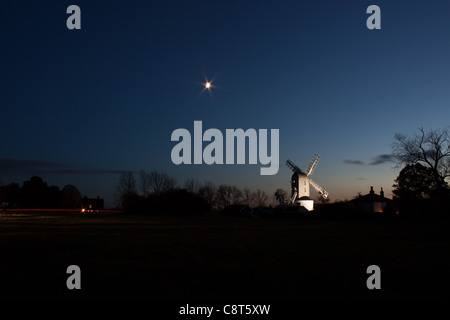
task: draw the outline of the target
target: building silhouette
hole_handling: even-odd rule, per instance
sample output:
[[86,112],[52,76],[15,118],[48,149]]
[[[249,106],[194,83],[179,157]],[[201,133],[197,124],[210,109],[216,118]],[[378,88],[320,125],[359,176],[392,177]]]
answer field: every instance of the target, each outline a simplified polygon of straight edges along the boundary
[[360,196],[350,201],[349,200],[350,209],[360,210],[361,211],[373,213],[378,212],[384,212],[387,206],[392,200],[384,196],[384,192],[382,187],[379,195],[374,192],[373,186],[371,186],[368,194]]

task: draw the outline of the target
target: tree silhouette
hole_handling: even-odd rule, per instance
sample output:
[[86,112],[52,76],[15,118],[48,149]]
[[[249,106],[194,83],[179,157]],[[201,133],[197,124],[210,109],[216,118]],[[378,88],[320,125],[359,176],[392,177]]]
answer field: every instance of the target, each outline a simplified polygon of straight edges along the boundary
[[216,199],[217,187],[214,183],[207,181],[199,188],[198,194],[209,204],[209,208],[210,210],[214,208],[215,208],[216,203]]
[[79,190],[73,185],[69,184],[64,187],[61,191],[62,199],[62,208],[69,209],[76,209],[81,207],[81,202],[82,196]]
[[223,184],[218,187],[217,191],[216,196],[217,205],[222,209],[227,206],[230,205],[242,204],[243,200],[243,194],[241,190],[237,187],[233,185],[229,185]]
[[438,189],[447,187],[446,181],[444,180],[450,176],[450,137],[447,129],[431,129],[426,131],[422,128],[420,128],[418,133],[412,138],[406,136],[406,135],[397,133],[395,136],[395,141],[392,147],[394,155],[399,159],[398,166],[418,163],[430,169],[434,183],[434,187]]
[[198,180],[193,178],[190,178],[186,180],[184,184],[184,188],[189,192],[196,194],[198,193],[200,188],[201,188],[201,184]]
[[159,172],[155,170],[154,170],[150,172],[149,176],[149,180],[150,190],[151,190],[153,194],[159,195],[165,192],[172,190],[176,188],[176,179],[173,178],[168,176],[168,175],[163,172]]
[[248,188],[244,188],[243,191],[243,199],[244,203],[251,207],[254,205],[256,198],[256,193],[251,190]]
[[150,192],[150,178],[148,173],[143,170],[141,170],[139,174],[139,186],[141,193],[144,197],[147,197]]
[[423,165],[419,163],[407,164],[400,172],[393,186],[394,201],[402,214],[409,215],[426,214],[430,215],[437,211],[441,211],[446,205],[447,200],[450,194],[445,182],[445,181],[436,182],[435,174],[432,168]]
[[424,199],[428,199],[432,197],[433,192],[436,188],[434,181],[433,173],[431,169],[424,166],[419,163],[414,164],[409,164],[404,167],[400,172],[398,176],[395,181],[393,192],[395,197],[409,200]]
[[33,176],[30,180],[24,181],[22,186],[19,191],[19,206],[23,208],[33,208],[37,209],[52,208],[60,208],[62,200],[60,191],[57,186],[48,186],[46,182],[44,182],[42,178],[37,176]]
[[10,183],[9,185],[1,186],[0,189],[0,205],[3,204],[7,205],[9,207],[14,207],[18,206],[20,185],[17,183]]
[[132,171],[123,171],[120,176],[118,184],[116,188],[117,198],[119,206],[123,208],[127,207],[127,203],[129,199],[134,198],[137,193],[136,190],[136,181],[134,175]]
[[286,196],[286,192],[282,189],[280,188],[278,189],[277,189],[274,195],[276,199],[279,203],[281,205],[283,205],[285,201]]
[[265,206],[267,203],[268,197],[266,193],[262,190],[261,189],[257,189],[254,193],[255,201],[256,205],[259,206]]

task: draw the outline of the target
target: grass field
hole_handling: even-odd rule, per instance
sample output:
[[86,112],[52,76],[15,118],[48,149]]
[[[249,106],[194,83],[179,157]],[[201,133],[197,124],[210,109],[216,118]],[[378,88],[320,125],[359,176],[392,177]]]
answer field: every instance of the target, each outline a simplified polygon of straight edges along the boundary
[[[433,223],[373,221],[335,221],[312,219],[257,219],[215,216],[205,217],[166,217],[111,215],[51,215],[47,216],[0,216],[0,297],[12,299],[107,299],[198,300],[229,299],[245,301],[261,301],[311,299],[411,299],[415,298],[448,299],[450,280],[450,229],[448,223]],[[381,290],[370,290],[365,286],[368,275],[365,271],[369,265],[378,265],[381,269]],[[66,270],[69,265],[78,265],[81,269],[81,290],[67,290],[66,283],[68,276]]]

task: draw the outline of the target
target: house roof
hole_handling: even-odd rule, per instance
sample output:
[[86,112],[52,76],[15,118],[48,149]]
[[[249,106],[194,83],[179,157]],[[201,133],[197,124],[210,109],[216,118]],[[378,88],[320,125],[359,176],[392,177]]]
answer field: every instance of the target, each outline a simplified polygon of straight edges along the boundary
[[370,193],[362,196],[360,196],[350,201],[353,202],[388,202],[393,201],[390,199],[380,195]]

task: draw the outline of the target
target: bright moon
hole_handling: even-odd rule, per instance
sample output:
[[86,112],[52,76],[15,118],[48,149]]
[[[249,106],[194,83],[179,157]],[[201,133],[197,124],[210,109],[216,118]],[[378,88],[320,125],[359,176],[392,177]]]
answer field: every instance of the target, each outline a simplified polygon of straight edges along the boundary
[[197,84],[199,84],[203,87],[200,93],[202,93],[206,91],[208,91],[209,94],[212,95],[212,89],[216,88],[215,87],[214,83],[213,85],[214,79],[208,80],[205,75],[204,80],[205,81]]

